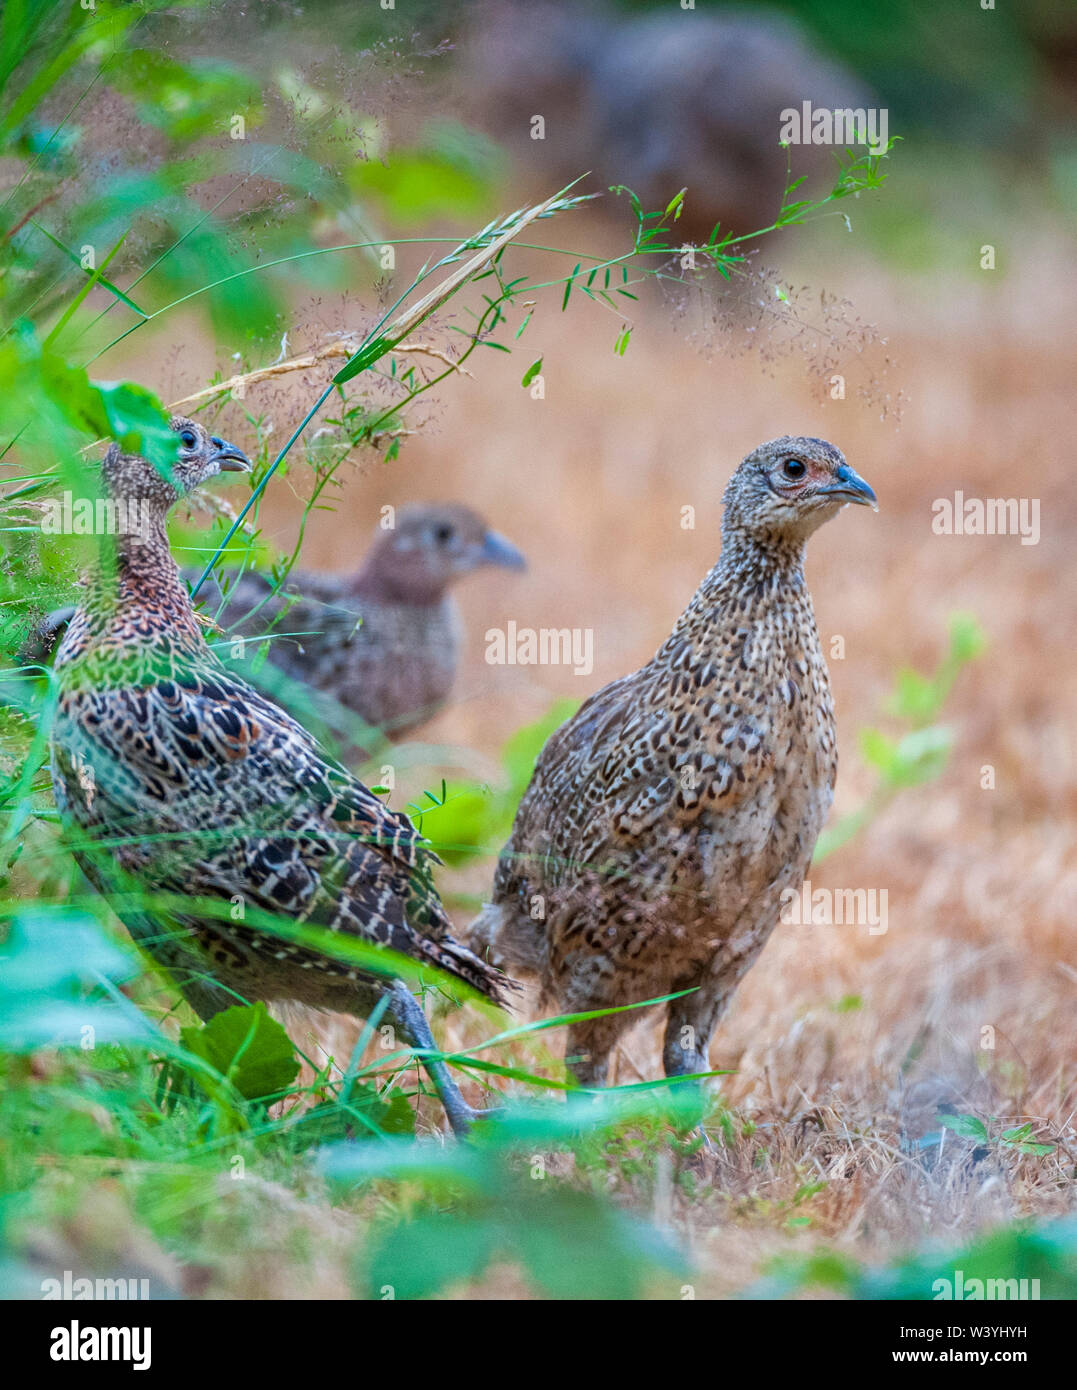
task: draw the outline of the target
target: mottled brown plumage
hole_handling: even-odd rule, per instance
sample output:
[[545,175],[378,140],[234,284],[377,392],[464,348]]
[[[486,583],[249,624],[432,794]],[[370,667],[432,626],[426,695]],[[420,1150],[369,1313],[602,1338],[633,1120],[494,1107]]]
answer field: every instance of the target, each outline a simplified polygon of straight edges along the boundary
[[[561,1012],[577,1012],[625,1005],[680,990],[696,991],[669,1005],[663,1058],[667,1076],[707,1070],[710,1035],[727,1002],[777,922],[782,888],[801,884],[831,803],[837,758],[830,688],[803,569],[806,540],[847,502],[874,502],[874,495],[834,446],[814,438],[786,437],[761,446],[743,461],[726,487],[721,556],[651,662],[593,695],[544,747],[498,865],[492,900],[474,925],[470,944],[494,962],[535,975]],[[611,1046],[638,1015],[630,1012],[572,1026],[566,1051],[581,1085],[603,1085]]]
[[[101,565],[56,655],[59,702],[53,733],[52,777],[57,803],[87,877],[107,895],[136,940],[170,971],[196,1011],[205,1018],[239,999],[288,1000],[366,1017],[384,992],[390,995],[388,1015],[404,1039],[423,1049],[435,1046],[421,1010],[402,983],[293,939],[295,926],[315,927],[437,967],[498,1000],[504,979],[457,942],[432,882],[432,855],[407,816],[393,812],[332,758],[284,711],[226,669],[207,645],[168,546],[164,518],[175,500],[222,469],[248,467],[243,454],[187,419],[175,420],[181,451],[168,479],[143,458],[111,448],[103,464],[103,490],[113,500],[144,503],[142,528],[110,539],[110,559]],[[465,1128],[470,1114],[443,1066],[427,1064],[455,1128]],[[264,915],[283,923],[282,935]]]
[[293,573],[278,593],[273,593],[266,575],[230,572],[208,579],[198,598],[223,629],[252,637],[270,635],[269,660],[289,678],[330,695],[372,727],[396,738],[430,717],[448,698],[458,669],[460,617],[451,590],[457,581],[481,566],[523,569],[523,555],[468,507],[458,504],[419,504],[400,508],[390,529],[379,528],[368,555],[355,573],[345,576],[307,572]]

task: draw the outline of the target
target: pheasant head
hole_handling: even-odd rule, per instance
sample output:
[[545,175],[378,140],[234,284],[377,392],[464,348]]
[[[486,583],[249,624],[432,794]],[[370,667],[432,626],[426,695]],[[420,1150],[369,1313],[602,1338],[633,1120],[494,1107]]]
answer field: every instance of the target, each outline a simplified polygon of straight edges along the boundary
[[470,508],[460,504],[418,504],[399,509],[393,529],[382,532],[353,582],[353,592],[361,597],[420,605],[440,602],[452,584],[478,568],[491,565],[520,571],[527,567],[523,556],[506,538],[488,528],[484,520]]
[[127,500],[142,499],[162,515],[179,499],[223,471],[249,471],[250,462],[240,449],[219,437],[210,435],[200,423],[177,415],[169,423],[178,437],[178,456],[170,469],[164,472],[142,456],[123,453],[115,444],[109,449],[102,466],[105,489],[112,498]]
[[743,460],[725,487],[723,533],[725,541],[742,538],[769,549],[776,546],[800,549],[808,537],[849,503],[876,506],[875,492],[849,465],[841,451],[831,443],[814,437],[784,436],[759,446]]

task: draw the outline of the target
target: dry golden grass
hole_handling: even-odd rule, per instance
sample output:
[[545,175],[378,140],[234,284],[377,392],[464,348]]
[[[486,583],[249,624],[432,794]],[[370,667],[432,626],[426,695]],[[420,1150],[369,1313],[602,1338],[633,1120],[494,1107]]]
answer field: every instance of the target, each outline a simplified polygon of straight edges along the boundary
[[[757,442],[784,433],[815,433],[834,439],[880,495],[880,514],[849,510],[812,541],[808,572],[824,643],[841,633],[846,657],[832,663],[842,758],[835,815],[858,806],[873,782],[857,751],[857,729],[885,721],[880,709],[899,665],[931,669],[944,648],[948,614],[973,612],[989,634],[990,648],[961,679],[947,707],[955,748],[941,780],[907,792],[812,875],[819,886],[887,889],[890,929],[880,936],[855,927],[779,927],[716,1034],[712,1064],[735,1069],[720,1088],[738,1123],[756,1127],[724,1148],[710,1184],[691,1197],[678,1187],[669,1215],[698,1253],[701,1293],[727,1293],[750,1282],[771,1255],[822,1239],[872,1260],[931,1238],[960,1240],[987,1223],[1072,1208],[1077,1138],[1077,1017],[1072,915],[1077,879],[1074,731],[1077,595],[1070,558],[1077,511],[1065,441],[1077,355],[1065,266],[1026,245],[1026,271],[951,278],[889,274],[866,260],[810,267],[804,277],[837,288],[888,335],[886,388],[908,399],[900,422],[857,400],[854,388],[880,369],[882,349],[845,362],[850,399],[822,404],[809,368],[819,349],[766,361],[760,352],[702,354],[659,304],[645,305],[626,359],[610,351],[619,323],[590,304],[541,314],[512,358],[489,352],[474,364],[475,380],[455,379],[397,465],[361,461],[336,515],[315,517],[303,560],[332,569],[352,566],[384,501],[466,497],[529,553],[530,573],[506,582],[475,578],[464,589],[470,643],[456,704],[424,731],[430,742],[472,749],[471,770],[494,768],[503,739],[563,695],[581,697],[649,657],[719,551],[720,495],[731,468]],[[483,664],[483,631],[514,618],[520,625],[594,628],[596,669],[586,678],[558,668],[496,668]],[[1041,542],[933,535],[931,500],[964,493],[1041,499]],[[1048,1158],[1010,1155],[970,1164],[964,1140],[916,1150],[941,1108],[1023,1122],[1060,1147]],[[657,1034],[645,1025],[628,1040],[619,1077],[659,1075]],[[299,511],[279,487],[266,514],[270,532],[290,541]],[[355,1029],[337,1019],[315,1030],[333,1056],[346,1057]],[[545,353],[546,399],[536,402],[518,385],[524,365]],[[446,886],[482,894],[491,861],[446,878]],[[299,396],[272,398],[281,438],[298,413]],[[787,1227],[795,1193],[811,1181],[827,1185],[795,1209],[811,1227]],[[448,1039],[483,1036],[476,1022],[451,1018],[438,1025]],[[431,760],[407,773],[407,790],[433,784],[442,766]],[[680,529],[680,508],[696,507],[696,529]],[[981,790],[981,765],[995,767],[996,789]],[[994,1050],[980,1046],[984,1027],[995,1029]],[[588,224],[577,223],[574,244],[586,244]],[[201,384],[188,373],[173,394]],[[477,1294],[509,1288],[493,1278]]]

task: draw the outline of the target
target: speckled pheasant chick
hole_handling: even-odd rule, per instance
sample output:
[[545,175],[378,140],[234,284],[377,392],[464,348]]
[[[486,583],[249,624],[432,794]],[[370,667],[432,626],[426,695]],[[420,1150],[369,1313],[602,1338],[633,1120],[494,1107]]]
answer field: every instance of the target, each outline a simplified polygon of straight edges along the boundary
[[301,571],[290,576],[282,591],[273,594],[265,575],[226,573],[207,582],[199,596],[223,628],[253,637],[269,634],[269,661],[293,681],[328,694],[375,729],[397,738],[429,718],[449,698],[458,672],[462,620],[452,591],[461,579],[482,568],[525,569],[523,554],[468,507],[458,503],[423,503],[399,508],[391,527],[379,530],[362,564],[350,576]]
[[[496,873],[492,899],[473,926],[471,944],[493,962],[535,976],[560,1012],[618,1007],[680,990],[695,991],[667,1006],[663,1067],[670,1077],[705,1071],[715,1024],[777,922],[782,889],[801,885],[830,806],[838,763],[831,693],[803,568],[807,538],[848,503],[875,505],[875,496],[835,446],[817,438],[784,437],[760,446],[744,459],[726,486],[721,555],[652,661],[594,694],[542,749]],[[575,1025],[569,1031],[567,1057],[581,1085],[605,1085],[611,1047],[638,1016],[633,1011]]]
[[[224,469],[249,467],[242,452],[187,419],[176,419],[180,456],[166,476],[145,459],[111,447],[102,467],[105,492],[117,501],[146,501],[147,526],[106,540],[112,543],[56,655],[59,701],[53,732],[52,777],[56,801],[84,872],[111,901],[134,938],[167,969],[203,1019],[239,1000],[290,1001],[365,1017],[386,992],[389,1018],[404,1041],[435,1049],[423,1012],[403,983],[294,939],[294,927],[315,927],[440,968],[495,1000],[505,985],[501,975],[456,941],[432,880],[433,857],[408,817],[390,810],[321,748],[306,730],[275,704],[227,670],[207,645],[167,544],[165,513],[180,496]],[[426,1063],[455,1129],[465,1130],[471,1115],[442,1063]]]

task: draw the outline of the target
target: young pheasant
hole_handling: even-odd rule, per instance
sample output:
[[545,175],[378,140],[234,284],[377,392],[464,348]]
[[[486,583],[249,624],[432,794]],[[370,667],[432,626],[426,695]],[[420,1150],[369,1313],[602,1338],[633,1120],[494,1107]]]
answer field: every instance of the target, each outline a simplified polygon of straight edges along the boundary
[[522,554],[472,510],[459,504],[423,504],[399,509],[393,529],[381,531],[359,569],[349,576],[303,572],[293,575],[280,593],[272,595],[268,579],[258,574],[212,576],[198,595],[222,627],[249,636],[270,633],[269,660],[289,678],[329,694],[372,727],[397,737],[424,721],[447,699],[457,674],[460,616],[449,589],[460,579],[483,565],[521,570],[526,566]]
[[[663,1058],[667,1076],[706,1071],[711,1034],[740,979],[753,963],[777,921],[781,891],[802,882],[831,803],[836,771],[835,728],[827,673],[802,568],[808,537],[849,502],[875,505],[875,495],[832,444],[813,438],[785,437],[760,446],[743,460],[726,487],[721,555],[663,645],[647,665],[597,692],[551,737],[539,757],[496,872],[492,899],[474,925],[470,944],[492,961],[535,975],[561,1012],[581,1012],[624,1005],[680,990],[694,991],[668,1005]],[[611,1047],[637,1016],[631,1011],[571,1026],[566,1054],[580,1085],[603,1086]]]
[[[140,504],[141,528],[112,538],[112,563],[101,565],[55,659],[60,701],[53,731],[52,779],[59,810],[78,843],[77,858],[93,884],[108,895],[134,938],[167,969],[203,1019],[241,999],[291,1001],[366,1017],[384,992],[399,1035],[419,1049],[435,1048],[424,1014],[401,981],[362,971],[245,918],[269,913],[289,925],[331,930],[436,966],[500,1002],[504,978],[455,941],[430,875],[434,860],[408,818],[387,809],[369,790],[323,752],[308,733],[276,705],[226,670],[206,644],[168,545],[164,519],[173,502],[220,471],[248,468],[244,454],[188,419],[175,419],[180,453],[168,479],[146,460],[111,447],[103,463],[103,490],[113,501]],[[465,1130],[471,1114],[442,1064],[426,1063],[455,1131]]]

